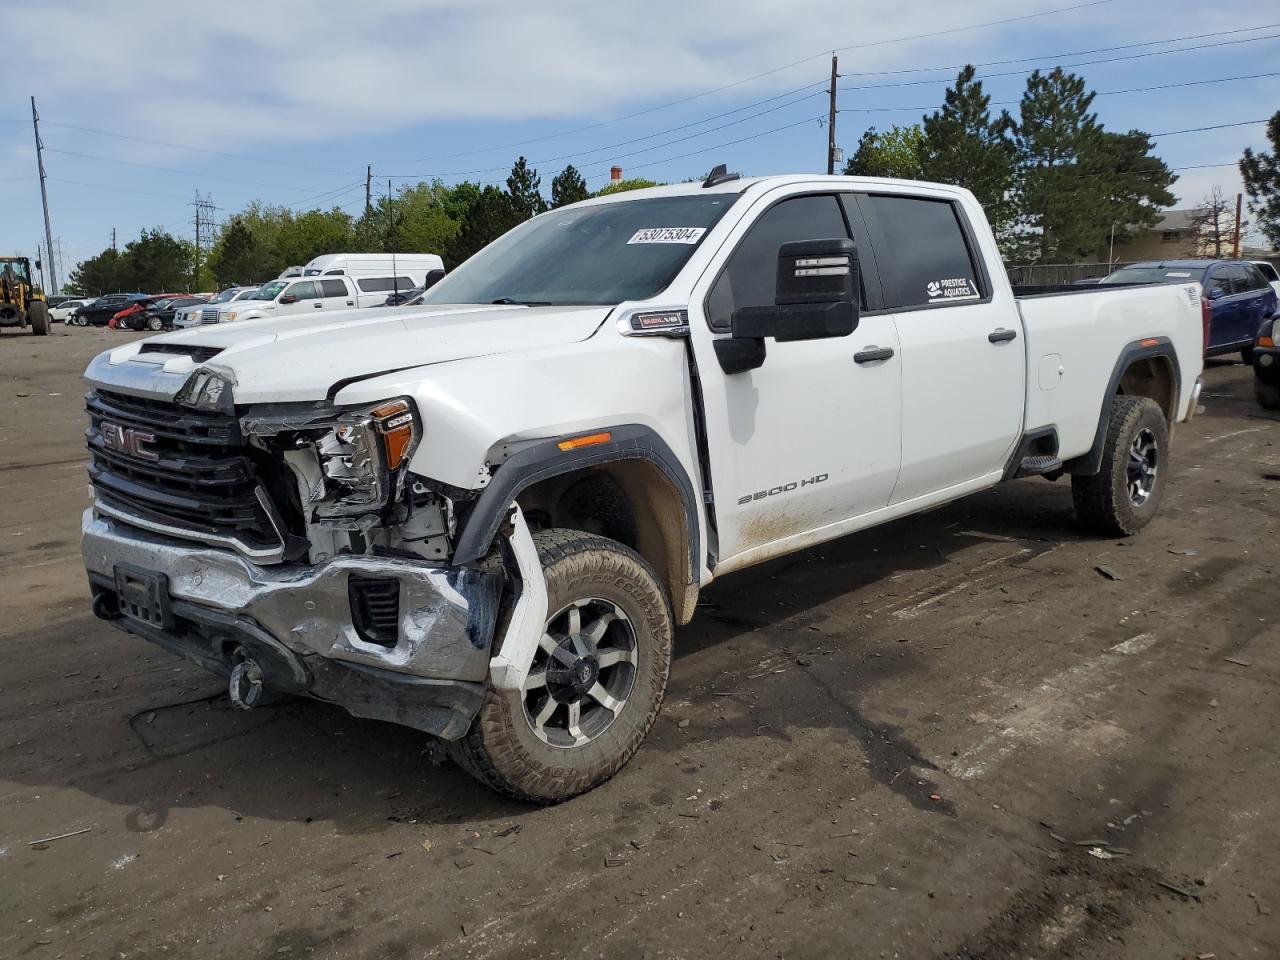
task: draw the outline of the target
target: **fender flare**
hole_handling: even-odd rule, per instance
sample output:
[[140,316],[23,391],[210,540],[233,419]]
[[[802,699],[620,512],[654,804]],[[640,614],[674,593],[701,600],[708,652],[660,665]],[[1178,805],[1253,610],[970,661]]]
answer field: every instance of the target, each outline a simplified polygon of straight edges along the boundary
[[[535,442],[514,454],[495,471],[493,479],[480,496],[459,535],[452,562],[459,566],[477,561],[487,554],[511,506],[522,491],[540,481],[587,467],[624,460],[643,460],[657,467],[679,492],[685,517],[688,543],[688,583],[695,583],[698,579],[700,543],[699,526],[695,489],[685,469],[665,441],[651,428],[639,424],[602,425],[594,430],[611,434],[610,441],[567,451],[558,446],[567,436],[557,436]],[[588,435],[594,431],[584,430],[568,436]]]
[[1075,475],[1096,475],[1101,468],[1103,452],[1109,418],[1109,411],[1112,398],[1116,396],[1125,371],[1134,363],[1141,360],[1159,357],[1169,359],[1173,370],[1173,408],[1171,419],[1176,420],[1182,397],[1181,370],[1173,344],[1167,336],[1145,338],[1129,343],[1122,351],[1114,366],[1101,402],[1095,436],[1089,451],[1065,462],[1063,471]]

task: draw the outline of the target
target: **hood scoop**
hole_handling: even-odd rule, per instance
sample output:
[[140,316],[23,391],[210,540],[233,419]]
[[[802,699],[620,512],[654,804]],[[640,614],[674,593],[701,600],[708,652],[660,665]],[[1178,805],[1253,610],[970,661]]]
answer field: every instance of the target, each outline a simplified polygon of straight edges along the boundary
[[202,363],[221,353],[223,348],[193,345],[186,345],[170,342],[147,342],[140,347],[139,354],[157,353],[169,355],[190,357],[194,363]]

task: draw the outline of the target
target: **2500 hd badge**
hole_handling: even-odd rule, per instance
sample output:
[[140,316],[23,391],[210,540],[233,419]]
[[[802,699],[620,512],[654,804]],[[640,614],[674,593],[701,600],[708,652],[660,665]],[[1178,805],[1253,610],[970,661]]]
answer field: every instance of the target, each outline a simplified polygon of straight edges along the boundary
[[804,480],[790,482],[786,484],[739,497],[737,503],[741,506],[755,500],[760,500],[769,497],[791,492],[801,487],[822,483],[828,479],[829,474],[823,473]]

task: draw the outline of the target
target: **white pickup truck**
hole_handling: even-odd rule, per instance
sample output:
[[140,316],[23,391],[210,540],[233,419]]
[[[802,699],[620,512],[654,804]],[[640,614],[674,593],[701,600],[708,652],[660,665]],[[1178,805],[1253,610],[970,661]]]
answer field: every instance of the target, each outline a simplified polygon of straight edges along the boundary
[[538,803],[565,799],[602,782],[629,760],[656,718],[669,674],[674,627],[693,619],[699,591],[718,576],[1026,475],[1069,476],[1080,520],[1102,535],[1132,535],[1155,515],[1167,479],[1170,433],[1197,408],[1205,323],[1195,285],[1014,292],[981,208],[965,189],[913,182],[804,175],[741,179],[717,171],[707,181],[618,194],[554,210],[522,224],[461,265],[409,312],[360,311],[326,323],[308,314],[179,332],[110,349],[87,367],[90,473],[96,500],[83,517],[83,550],[97,615],[229,677],[232,701],[250,708],[267,688],[307,695],[436,736],[472,775],[501,792]]

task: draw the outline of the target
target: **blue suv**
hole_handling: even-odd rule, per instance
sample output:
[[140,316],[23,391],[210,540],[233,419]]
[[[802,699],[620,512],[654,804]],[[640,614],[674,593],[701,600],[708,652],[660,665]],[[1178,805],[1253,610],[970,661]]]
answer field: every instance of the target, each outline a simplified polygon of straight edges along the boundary
[[1209,326],[1205,341],[1205,357],[1239,351],[1245,363],[1251,363],[1254,343],[1263,324],[1280,313],[1280,302],[1275,291],[1254,264],[1240,260],[1168,260],[1135,263],[1115,271],[1101,281],[1101,285],[1199,282],[1209,313]]

